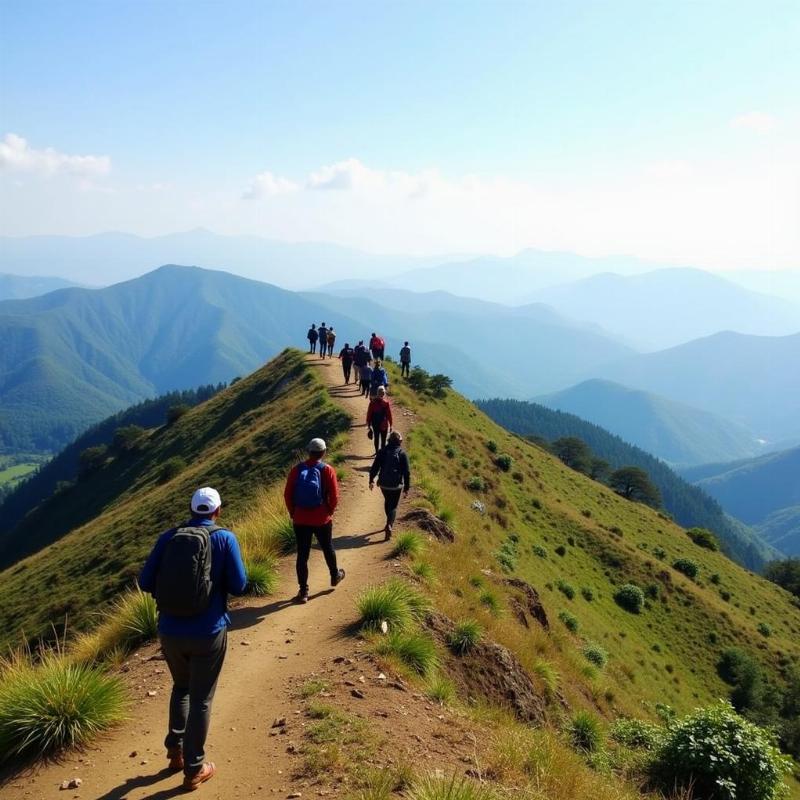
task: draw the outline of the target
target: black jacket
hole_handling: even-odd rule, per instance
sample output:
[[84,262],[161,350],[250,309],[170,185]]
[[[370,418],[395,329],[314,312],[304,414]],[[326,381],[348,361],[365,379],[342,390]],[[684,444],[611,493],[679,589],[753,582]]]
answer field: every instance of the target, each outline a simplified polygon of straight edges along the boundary
[[410,487],[410,467],[407,455],[400,445],[387,445],[379,451],[374,460],[369,475],[370,483],[378,476],[378,485],[385,488],[397,488],[401,485],[406,492]]

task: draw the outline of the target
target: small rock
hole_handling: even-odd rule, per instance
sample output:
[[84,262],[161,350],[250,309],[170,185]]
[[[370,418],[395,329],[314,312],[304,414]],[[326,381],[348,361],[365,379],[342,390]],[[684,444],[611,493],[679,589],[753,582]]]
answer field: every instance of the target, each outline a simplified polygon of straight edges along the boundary
[[387,634],[389,629],[388,623],[386,620],[382,620],[380,624],[380,629],[383,634]]
[[333,663],[340,664],[344,662],[346,660],[344,656],[338,656],[333,659]]
[[359,682],[363,684],[366,683],[366,679],[365,676],[361,675],[360,675],[358,679]]
[[143,759],[140,761],[140,765],[145,765],[148,763],[148,759]]
[[379,673],[379,674],[377,677],[378,680],[384,682],[387,680],[387,679],[384,673]]
[[153,697],[157,696],[157,691],[151,690],[147,692],[147,696],[149,697]]
[[273,722],[271,728],[280,728],[286,726],[287,722],[285,717],[277,717]]
[[355,688],[351,690],[351,694],[354,698],[361,699],[365,699],[365,694],[360,690]]
[[290,799],[297,798],[301,798],[303,793],[299,792],[293,792],[289,794],[286,796]]
[[407,687],[400,681],[394,681],[388,685],[392,686],[391,687],[403,692],[407,691]]
[[137,757],[138,753],[136,750],[133,750],[129,755],[130,758],[134,758]]
[[69,780],[64,780],[60,785],[60,790],[64,790],[75,789],[79,788],[83,782],[81,778],[76,777]]
[[251,644],[252,643],[248,640],[243,640],[239,643],[243,646],[250,646]]

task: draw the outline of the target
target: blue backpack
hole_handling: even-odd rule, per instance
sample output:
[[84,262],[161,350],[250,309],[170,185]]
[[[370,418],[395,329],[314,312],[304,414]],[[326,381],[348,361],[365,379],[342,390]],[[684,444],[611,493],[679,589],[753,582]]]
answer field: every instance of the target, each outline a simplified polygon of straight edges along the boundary
[[323,505],[324,499],[322,472],[326,465],[320,461],[310,466],[304,462],[298,465],[298,477],[294,489],[293,499],[295,507],[309,509],[317,508]]

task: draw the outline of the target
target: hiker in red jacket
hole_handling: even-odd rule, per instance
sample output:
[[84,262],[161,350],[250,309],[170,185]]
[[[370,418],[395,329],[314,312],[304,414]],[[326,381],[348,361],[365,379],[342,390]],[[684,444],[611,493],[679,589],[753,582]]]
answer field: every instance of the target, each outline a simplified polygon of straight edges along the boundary
[[393,424],[391,405],[386,396],[386,391],[383,386],[379,386],[375,398],[371,400],[368,406],[366,420],[368,428],[368,435],[373,439],[376,455],[382,447],[386,446],[387,436]]
[[337,559],[333,545],[332,520],[339,498],[338,482],[334,468],[322,461],[326,451],[326,445],[323,439],[315,438],[308,443],[308,459],[294,467],[289,473],[284,492],[285,505],[292,519],[297,545],[297,555],[296,568],[299,590],[293,602],[306,603],[309,598],[308,575],[308,562],[312,541],[315,536],[323,552],[331,577],[331,586],[336,586],[345,578],[345,571],[337,567]]
[[373,332],[370,339],[369,346],[373,359],[380,360],[384,358],[385,341],[374,332]]

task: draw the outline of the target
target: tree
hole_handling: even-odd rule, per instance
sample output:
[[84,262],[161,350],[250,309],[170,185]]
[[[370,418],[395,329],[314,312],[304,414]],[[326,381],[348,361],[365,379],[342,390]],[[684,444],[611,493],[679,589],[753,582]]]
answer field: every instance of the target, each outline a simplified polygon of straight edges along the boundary
[[795,557],[783,560],[773,561],[767,564],[764,574],[768,580],[782,587],[797,597],[800,597],[800,558]]
[[428,389],[429,383],[429,375],[422,367],[414,367],[410,372],[407,381],[410,388],[417,393],[423,393]]
[[440,398],[445,396],[446,390],[452,386],[452,380],[450,377],[443,374],[437,373],[438,374],[431,375],[428,382],[428,387],[431,394],[435,397]]
[[184,403],[180,403],[169,407],[166,417],[167,425],[171,425],[175,423],[185,415],[190,410],[190,406]]
[[120,454],[134,450],[140,442],[145,432],[141,426],[135,425],[129,425],[117,429],[114,434],[112,442],[112,450],[117,453]]
[[589,448],[584,441],[577,437],[563,437],[554,441],[552,445],[552,449],[556,456],[567,466],[586,475],[590,472],[592,460],[592,454]]
[[594,480],[602,482],[607,478],[611,471],[611,465],[606,460],[592,456],[588,475]]
[[651,481],[648,475],[643,469],[633,466],[626,466],[615,471],[610,475],[609,485],[619,494],[627,499],[644,503],[653,507],[659,507],[661,502],[660,494],[657,488]]
[[98,446],[90,447],[80,453],[79,460],[78,473],[80,480],[100,470],[106,462],[108,449],[106,445],[100,445]]

